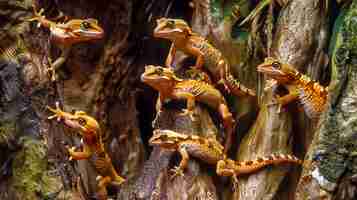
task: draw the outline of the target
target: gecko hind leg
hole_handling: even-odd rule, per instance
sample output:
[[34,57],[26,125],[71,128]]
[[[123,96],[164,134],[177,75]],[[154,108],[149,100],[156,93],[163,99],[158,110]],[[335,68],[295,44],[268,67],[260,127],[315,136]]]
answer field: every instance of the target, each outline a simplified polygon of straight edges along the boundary
[[219,112],[222,118],[224,127],[227,134],[227,138],[224,147],[224,151],[226,154],[231,146],[232,140],[232,136],[235,125],[235,120],[234,120],[232,115],[227,106],[228,105],[226,105],[222,103],[219,107]]
[[236,174],[233,174],[232,177],[233,191],[237,192],[239,187],[239,182]]
[[177,177],[181,177],[184,176],[183,170],[178,166],[175,166],[174,168],[170,170],[173,174],[171,175],[170,179],[172,180]]
[[96,179],[98,182],[98,187],[101,188],[106,187],[112,180],[110,176],[104,176],[106,177],[99,176],[98,175]]

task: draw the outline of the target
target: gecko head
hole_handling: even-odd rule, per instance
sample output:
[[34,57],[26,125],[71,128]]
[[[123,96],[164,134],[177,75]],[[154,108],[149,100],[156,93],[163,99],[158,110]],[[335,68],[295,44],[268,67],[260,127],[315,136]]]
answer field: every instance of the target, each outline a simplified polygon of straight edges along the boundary
[[75,111],[75,113],[73,114],[68,114],[63,117],[64,124],[69,127],[78,131],[82,136],[86,136],[86,134],[90,134],[99,132],[100,131],[100,127],[97,121],[93,118],[89,116],[83,111]]
[[188,36],[192,34],[192,31],[187,22],[181,19],[177,19],[165,18],[164,17],[157,20],[157,24],[155,28],[153,33],[154,37],[167,39],[173,41],[179,39],[184,39],[188,37]]
[[70,31],[72,40],[73,40],[73,43],[80,42],[84,42],[94,40],[102,39],[104,36],[104,31],[99,25],[97,20],[95,19],[89,18],[87,19],[73,19],[66,23],[67,26]]
[[295,76],[299,73],[296,69],[292,67],[287,64],[282,63],[277,59],[269,57],[267,57],[262,64],[258,65],[257,67],[257,71],[262,73],[275,80],[279,83],[286,83],[295,80]]
[[165,130],[157,129],[153,131],[153,136],[150,138],[149,143],[152,146],[160,146],[161,148],[172,149],[177,147],[179,141],[180,141],[188,137],[187,135],[181,134],[178,133],[170,130]]
[[172,69],[168,68],[160,67],[162,66],[147,65],[144,72],[141,76],[141,81],[149,85],[155,89],[161,91],[165,89],[162,87],[168,87],[172,85],[177,81],[183,81],[177,77]]

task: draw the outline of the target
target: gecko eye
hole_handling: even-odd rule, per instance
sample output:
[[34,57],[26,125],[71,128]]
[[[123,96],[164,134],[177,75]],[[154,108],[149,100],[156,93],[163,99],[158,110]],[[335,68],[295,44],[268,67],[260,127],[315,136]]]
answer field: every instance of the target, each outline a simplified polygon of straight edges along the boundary
[[78,122],[81,126],[85,126],[87,124],[85,119],[81,118],[80,119],[79,117]]
[[162,68],[157,68],[156,71],[159,75],[162,75],[164,71]]
[[280,69],[281,68],[281,64],[279,62],[275,61],[272,63],[272,67],[276,69]]
[[175,26],[175,22],[173,20],[170,20],[167,22],[167,26],[171,28]]
[[90,23],[86,21],[84,21],[80,24],[80,28],[85,30],[89,28],[90,28]]
[[160,138],[165,141],[169,139],[170,138],[166,135],[161,135],[161,137]]
[[87,23],[92,24],[96,24],[97,26],[98,22],[97,20],[92,18],[89,18],[85,20]]

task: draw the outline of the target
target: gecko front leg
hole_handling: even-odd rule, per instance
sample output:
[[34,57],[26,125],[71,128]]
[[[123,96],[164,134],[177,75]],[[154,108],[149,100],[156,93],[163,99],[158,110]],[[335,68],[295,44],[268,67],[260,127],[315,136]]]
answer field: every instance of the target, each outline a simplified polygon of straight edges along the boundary
[[59,121],[62,119],[62,118],[64,114],[64,112],[60,109],[59,104],[59,102],[56,102],[55,104],[56,108],[54,109],[48,106],[47,105],[47,109],[54,113],[54,115],[48,116],[50,117],[46,118],[50,120],[56,118],[58,122]]
[[299,96],[299,93],[297,92],[292,92],[288,94],[281,97],[279,95],[275,95],[275,96],[272,103],[266,104],[269,106],[278,105],[278,112],[279,114],[281,112],[281,108],[286,105],[293,101],[297,100]]
[[70,160],[79,160],[88,159],[91,155],[92,154],[86,144],[85,146],[84,144],[83,151],[75,151],[75,147],[68,148],[68,152],[70,156],[69,159]]
[[230,176],[232,179],[234,190],[237,190],[238,188],[238,180],[237,175],[234,168],[233,170],[229,165],[231,164],[228,162],[233,162],[235,161],[227,160],[221,160],[217,162],[216,169],[216,173],[220,176]]
[[176,54],[176,48],[173,42],[172,44],[169,51],[168,55],[165,62],[166,67],[173,69],[171,68],[173,68],[172,65],[173,60]]
[[184,175],[183,172],[187,167],[189,160],[189,155],[185,147],[179,147],[179,149],[178,150],[182,158],[180,162],[179,166],[177,166],[173,169],[170,170],[174,173],[171,177],[171,179],[172,179],[178,176],[182,176]]
[[176,95],[179,99],[186,99],[187,103],[186,104],[186,109],[183,109],[183,113],[179,115],[184,115],[184,116],[188,115],[191,119],[193,121],[195,121],[195,119],[193,115],[194,114],[193,111],[195,107],[195,97],[192,93],[186,92],[177,92]]
[[165,96],[164,96],[159,93],[158,99],[157,99],[155,107],[156,111],[156,115],[153,121],[152,122],[152,127],[154,128],[157,123],[157,121],[160,116],[162,112],[162,103],[165,103],[166,99],[167,100]]

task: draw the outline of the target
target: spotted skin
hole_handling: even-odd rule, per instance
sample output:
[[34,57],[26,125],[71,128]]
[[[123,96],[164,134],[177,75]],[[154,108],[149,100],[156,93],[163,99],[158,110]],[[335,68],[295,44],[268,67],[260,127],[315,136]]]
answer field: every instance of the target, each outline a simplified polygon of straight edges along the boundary
[[104,198],[107,194],[106,187],[110,184],[118,186],[122,184],[125,180],[123,177],[119,176],[112,163],[111,159],[105,150],[104,145],[102,141],[102,137],[100,127],[97,121],[82,111],[77,111],[73,114],[63,111],[60,109],[58,104],[56,104],[56,109],[49,107],[47,108],[55,114],[47,118],[50,119],[57,119],[57,121],[62,122],[67,126],[75,130],[79,133],[82,138],[83,151],[76,151],[74,147],[68,148],[68,150],[70,157],[69,159],[80,160],[86,159],[92,162],[99,176],[97,177],[98,185],[98,189],[97,193]]
[[201,70],[204,66],[207,72],[211,75],[214,83],[219,84],[223,84],[226,90],[227,91],[237,96],[248,96],[252,97],[256,96],[255,91],[246,87],[233,77],[230,71],[230,67],[227,60],[219,50],[212,45],[204,38],[193,32],[188,24],[184,20],[180,19],[161,18],[157,20],[157,25],[154,31],[154,37],[166,39],[170,40],[172,42],[170,50],[165,63],[167,67],[171,67],[177,50],[183,51],[186,54],[195,56],[196,58],[195,68]]
[[55,70],[62,66],[66,60],[69,55],[70,51],[72,45],[80,43],[98,40],[104,38],[104,30],[99,25],[97,20],[92,18],[84,19],[72,19],[65,23],[57,23],[46,18],[42,14],[44,10],[42,8],[38,13],[35,8],[34,6],[34,17],[27,21],[38,21],[38,26],[42,26],[49,29],[51,41],[58,46],[61,50],[61,56],[53,62],[49,57],[49,61],[51,66],[49,70],[51,73],[51,80],[55,82]]
[[199,159],[207,164],[216,165],[216,173],[220,176],[233,176],[236,185],[237,181],[237,176],[245,174],[250,174],[262,169],[269,165],[274,165],[286,163],[302,164],[302,161],[295,157],[290,155],[278,154],[273,154],[266,157],[259,157],[255,160],[239,162],[229,159],[227,157],[223,150],[223,146],[217,141],[211,138],[204,138],[192,135],[187,135],[170,130],[166,130],[156,129],[149,141],[150,145],[158,146],[164,149],[179,152],[182,158],[178,167],[173,170],[175,172],[174,176],[183,175],[183,172],[187,167],[190,157],[198,158]]
[[[225,144],[225,152],[230,149],[231,144],[232,136],[235,124],[232,114],[229,110],[227,104],[223,95],[215,88],[211,85],[205,82],[196,80],[185,80],[178,78],[175,74],[172,69],[159,66],[149,65],[145,67],[145,71],[141,76],[141,80],[155,89],[159,91],[160,102],[164,102],[168,99],[186,100],[187,104],[186,109],[184,109],[182,115],[186,115],[190,116],[192,120],[195,120],[193,116],[193,111],[195,107],[195,102],[197,101],[205,104],[218,111],[222,119],[224,128],[226,132],[227,138]],[[161,106],[158,107],[158,113],[162,112],[161,111]]]
[[274,84],[284,85],[290,93],[282,97],[277,97],[277,103],[283,106],[295,100],[299,100],[303,107],[307,116],[313,119],[317,119],[321,114],[325,110],[328,98],[328,88],[322,86],[317,82],[314,81],[307,76],[303,74],[298,71],[293,67],[285,63],[282,63],[277,59],[269,57],[268,56],[262,64],[258,65],[257,70],[275,81]]

